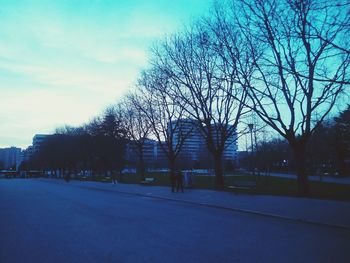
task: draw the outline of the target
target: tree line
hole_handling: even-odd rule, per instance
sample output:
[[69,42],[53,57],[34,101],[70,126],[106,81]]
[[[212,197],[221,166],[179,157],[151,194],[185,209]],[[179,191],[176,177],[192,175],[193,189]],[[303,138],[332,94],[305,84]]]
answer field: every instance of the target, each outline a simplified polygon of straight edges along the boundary
[[101,116],[94,119],[87,124],[80,127],[74,127],[66,126],[56,129],[55,134],[48,136],[43,141],[38,151],[34,153],[28,161],[22,163],[20,169],[25,170],[31,169],[46,170],[63,173],[65,172],[77,174],[78,172],[87,170],[95,172],[97,174],[104,174],[121,171],[126,163],[124,156],[125,148],[127,142],[125,129],[118,114],[120,114],[115,107],[109,107]]
[[[150,136],[157,139],[168,160],[171,173],[175,171],[179,154],[190,132],[182,127],[179,120],[188,119],[194,120],[196,127],[205,139],[207,149],[212,156],[217,184],[220,188],[224,187],[223,155],[228,139],[233,136],[240,123],[252,113],[256,114],[264,124],[271,128],[286,141],[293,156],[297,173],[299,194],[304,195],[309,192],[309,187],[307,174],[310,142],[341,97],[348,93],[350,53],[349,46],[349,1],[287,0],[230,0],[232,1],[214,2],[210,16],[205,16],[186,26],[179,32],[164,38],[151,48],[149,66],[141,73],[136,85],[118,104],[124,132],[117,140],[131,139],[134,150],[138,153],[141,172],[143,168],[143,141]],[[86,129],[89,138],[97,138],[95,133]],[[114,137],[101,131],[104,136]]]
[[[334,176],[343,176],[350,175],[350,106],[345,110],[331,120],[326,121],[316,129],[308,145],[307,154],[307,170],[308,174],[321,176],[326,174]],[[257,168],[259,172],[265,173],[274,172],[295,172],[296,166],[292,150],[290,148],[287,141],[280,138],[274,138],[269,140],[261,140],[257,142],[252,151],[240,160],[240,166],[248,169]]]

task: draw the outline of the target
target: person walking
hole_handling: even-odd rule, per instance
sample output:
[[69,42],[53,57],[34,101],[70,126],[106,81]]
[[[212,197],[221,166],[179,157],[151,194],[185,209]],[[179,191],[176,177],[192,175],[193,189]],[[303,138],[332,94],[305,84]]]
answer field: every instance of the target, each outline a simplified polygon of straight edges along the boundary
[[194,188],[195,184],[195,176],[194,171],[192,168],[189,174],[189,186],[190,188]]
[[183,185],[183,175],[181,171],[182,170],[178,170],[176,174],[176,180],[177,186],[176,190],[178,193],[180,188],[182,193],[184,192]]
[[185,188],[189,187],[189,174],[188,170],[184,170],[183,173],[183,185]]
[[112,182],[113,184],[117,184],[116,173],[114,172],[113,171],[111,176],[112,178]]
[[70,175],[71,174],[67,173],[64,178],[67,183],[70,181]]
[[176,183],[177,179],[176,181],[176,174],[175,176],[174,172],[171,171],[170,174],[171,188],[173,193],[175,191]]

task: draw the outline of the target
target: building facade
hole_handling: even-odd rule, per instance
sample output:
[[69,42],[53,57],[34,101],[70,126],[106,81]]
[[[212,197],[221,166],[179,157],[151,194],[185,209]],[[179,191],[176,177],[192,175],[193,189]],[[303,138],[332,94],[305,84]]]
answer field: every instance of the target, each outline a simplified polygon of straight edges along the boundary
[[52,135],[42,134],[37,134],[33,137],[32,144],[32,148],[33,146],[32,150],[34,154],[35,153],[39,151],[42,145],[45,140],[46,139]]
[[30,146],[28,147],[21,152],[21,162],[25,162],[29,160],[33,155],[33,146]]
[[[205,166],[210,166],[212,159],[211,155],[208,149],[205,137],[199,126],[198,122],[192,119],[182,119],[177,122],[173,124],[174,135],[173,147],[175,147],[181,138],[181,137],[185,139],[180,152],[179,158],[186,168],[195,168],[193,167],[208,168]],[[223,154],[223,162],[234,164],[236,164],[237,158],[237,134],[235,129],[225,143],[225,148]],[[215,134],[217,130],[214,126],[213,130],[214,132],[213,137],[220,139],[220,136]],[[233,129],[233,127],[229,125],[228,129]]]
[[[168,133],[173,132],[173,150],[181,140],[184,140],[176,162],[179,168],[184,169],[213,169],[213,159],[211,154],[208,149],[206,140],[197,122],[192,119],[181,119],[175,122],[172,122],[173,127],[168,126]],[[146,139],[143,147],[144,161],[146,168],[151,169],[167,168],[168,164],[167,157],[158,141],[154,140]],[[222,158],[225,167],[235,167],[237,160],[237,134],[235,130],[233,130],[232,135],[226,140]],[[136,167],[139,163],[139,158],[131,141],[126,148],[126,158],[129,162],[129,167]],[[221,137],[214,134],[214,138],[219,138]],[[228,129],[234,129],[231,125]],[[219,130],[214,127],[214,131]]]
[[[164,153],[159,144],[158,141],[150,139],[146,139],[144,142],[143,149],[143,158],[144,164],[146,169],[153,169],[157,168],[164,167],[168,164],[164,162],[166,159]],[[139,157],[137,153],[137,149],[135,149],[135,147],[132,142],[129,142],[126,147],[126,152],[125,156],[129,163],[129,166],[137,167],[139,163]]]
[[202,151],[206,148],[204,136],[202,134],[197,124],[198,123],[191,119],[182,119],[172,125],[178,125],[174,129],[174,134],[173,147],[175,148],[178,143],[182,138],[184,141],[180,153],[181,159],[185,160],[189,160],[193,162],[198,162],[200,159],[203,152]]
[[0,149],[0,161],[3,167],[3,169],[9,170],[10,169],[17,169],[20,164],[21,160],[21,149],[16,147],[10,147],[8,148],[4,148]]

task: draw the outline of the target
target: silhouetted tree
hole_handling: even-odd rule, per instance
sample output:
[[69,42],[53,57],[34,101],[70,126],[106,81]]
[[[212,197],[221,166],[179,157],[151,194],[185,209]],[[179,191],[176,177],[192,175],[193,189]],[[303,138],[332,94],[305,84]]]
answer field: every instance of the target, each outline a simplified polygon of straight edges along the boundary
[[153,68],[147,71],[144,71],[139,80],[137,93],[133,97],[133,103],[142,111],[150,125],[152,134],[156,137],[161,149],[165,154],[169,162],[170,176],[173,178],[175,174],[176,160],[180,152],[185,141],[190,134],[191,130],[182,130],[181,121],[186,117],[184,108],[180,105],[178,101],[173,99],[169,94],[171,82],[168,77],[157,69]]
[[123,103],[123,120],[125,127],[126,133],[129,140],[129,144],[132,150],[134,151],[138,158],[138,171],[142,180],[144,180],[145,174],[145,166],[144,153],[145,143],[149,134],[151,130],[151,125],[146,116],[144,112],[138,107],[139,103],[137,99],[134,94],[129,94],[125,99]]
[[126,137],[127,133],[124,126],[122,112],[120,106],[112,106],[107,108],[101,117],[93,119],[89,124],[85,126],[87,131],[92,137],[92,144],[94,156],[94,161],[93,161],[95,169],[101,171],[107,171],[116,170],[121,171],[125,164],[125,155]]
[[336,165],[342,175],[350,175],[350,105],[348,105],[347,109],[341,112],[339,116],[335,118],[335,125],[334,129],[335,135],[335,147]]
[[78,170],[89,169],[102,173],[114,171],[120,171],[126,162],[124,157],[126,140],[126,132],[122,122],[122,118],[121,113],[117,107],[110,107],[99,117],[94,119],[86,125],[79,127],[66,126],[56,129],[56,134],[50,136],[43,141],[39,151],[35,153],[29,161],[27,166],[32,168],[58,170],[76,174]]
[[[214,25],[207,21],[202,21],[195,24],[189,29],[180,34],[171,37],[165,40],[162,44],[155,47],[152,52],[153,56],[152,64],[168,77],[171,82],[169,93],[173,100],[180,104],[189,116],[197,122],[199,128],[205,139],[208,150],[213,156],[217,184],[221,189],[224,185],[223,174],[223,153],[227,145],[227,141],[235,135],[236,129],[240,118],[244,112],[244,105],[247,95],[246,91],[242,85],[238,84],[239,73],[237,70],[237,65],[233,62],[229,53],[222,53],[222,43],[218,42]],[[243,58],[245,56],[243,46],[237,45],[237,49],[231,52],[239,52]]]
[[[327,1],[305,0],[290,1],[286,0],[277,1],[271,0],[234,0],[231,11],[228,15],[234,23],[233,31],[239,28],[241,33],[246,38],[246,46],[250,47],[251,59],[256,67],[253,76],[249,70],[241,84],[249,86],[249,96],[252,102],[247,105],[266,123],[286,139],[293,150],[297,165],[298,187],[300,195],[306,195],[309,191],[308,177],[306,172],[307,145],[316,128],[320,125],[332,109],[338,98],[344,90],[345,85],[349,85],[349,59],[350,53],[347,49],[350,16],[348,12],[350,4],[348,1],[339,1],[331,2]],[[221,35],[225,40],[225,34]],[[239,56],[234,59],[240,60]]]
[[274,139],[267,141],[263,141],[259,143],[256,147],[256,151],[254,156],[248,156],[248,162],[254,162],[256,167],[264,171],[288,171],[293,170],[293,156],[286,140],[276,138],[278,139]]

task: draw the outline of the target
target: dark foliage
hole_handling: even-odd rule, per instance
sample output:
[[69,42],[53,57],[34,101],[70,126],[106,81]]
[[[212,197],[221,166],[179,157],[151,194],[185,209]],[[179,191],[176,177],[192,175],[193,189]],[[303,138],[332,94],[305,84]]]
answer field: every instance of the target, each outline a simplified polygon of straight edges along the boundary
[[119,172],[124,166],[125,161],[124,157],[126,141],[125,133],[122,127],[120,119],[118,117],[117,112],[112,109],[108,109],[105,113],[103,117],[94,120],[84,127],[75,128],[65,127],[57,130],[57,133],[46,138],[42,144],[39,151],[34,154],[30,160],[21,166],[21,170],[29,170],[33,169],[46,170],[51,170],[55,174],[57,170],[71,174],[77,174],[81,171],[89,170],[96,174],[105,174],[109,172]]

